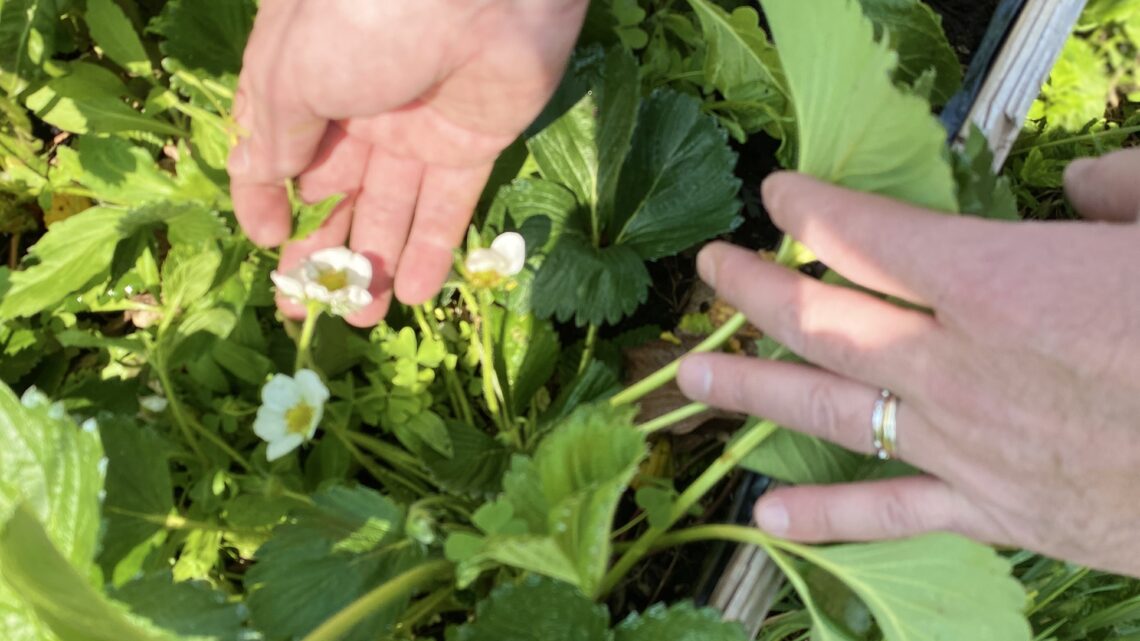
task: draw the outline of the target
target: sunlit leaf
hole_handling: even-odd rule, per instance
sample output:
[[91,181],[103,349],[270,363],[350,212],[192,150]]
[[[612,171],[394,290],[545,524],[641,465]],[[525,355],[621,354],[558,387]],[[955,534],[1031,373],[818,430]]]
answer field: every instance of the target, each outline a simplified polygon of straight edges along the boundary
[[106,55],[133,75],[145,75],[152,72],[152,67],[141,40],[133,25],[122,9],[112,0],[87,0],[87,10],[84,16],[93,39]]

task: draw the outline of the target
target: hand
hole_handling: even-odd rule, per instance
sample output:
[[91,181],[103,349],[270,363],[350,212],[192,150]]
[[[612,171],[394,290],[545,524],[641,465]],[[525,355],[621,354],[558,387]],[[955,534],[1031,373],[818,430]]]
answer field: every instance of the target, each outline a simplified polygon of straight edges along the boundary
[[698,259],[701,276],[764,331],[819,368],[726,355],[691,356],[682,364],[678,383],[690,398],[767,418],[862,453],[872,451],[870,415],[881,387],[899,395],[898,455],[928,475],[865,483],[781,488],[760,500],[755,511],[759,525],[774,534],[808,542],[886,539],[945,529],[995,544],[1014,545],[1102,569],[1140,576],[1140,261],[1140,149],[1091,161],[1075,162],[1066,175],[1070,199],[1086,216],[1114,224],[1078,222],[1007,223],[937,214],[876,196],[855,193],[792,174],[773,175],[763,186],[764,199],[777,225],[815,251],[822,261],[859,285],[934,310],[931,314],[900,307],[860,291],[828,285],[765,261],[752,252],[722,244],[707,246]]
[[[291,233],[291,218],[283,181],[299,176],[300,195],[313,203],[335,194],[347,195],[322,228],[303,241],[284,246],[280,267],[286,270],[317,249],[346,243],[373,261],[373,303],[348,319],[363,327],[379,321],[389,305],[392,289],[404,303],[419,304],[437,292],[451,268],[453,248],[459,243],[496,157],[537,116],[559,82],[586,8],[586,0],[263,0],[245,55],[235,112],[238,122],[250,135],[232,151],[229,162],[235,214],[250,238],[261,245],[281,245]],[[290,316],[301,316],[305,310],[279,298],[279,306]]]

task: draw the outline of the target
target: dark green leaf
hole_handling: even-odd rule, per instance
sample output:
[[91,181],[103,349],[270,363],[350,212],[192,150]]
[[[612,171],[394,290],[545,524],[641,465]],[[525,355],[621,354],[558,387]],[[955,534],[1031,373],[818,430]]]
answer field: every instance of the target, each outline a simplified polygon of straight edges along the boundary
[[540,132],[528,141],[528,146],[545,179],[559,184],[569,189],[575,196],[580,207],[593,210],[597,197],[598,153],[596,147],[594,104],[592,99],[586,98],[548,127]]
[[13,96],[23,91],[29,83],[43,77],[43,65],[55,54],[62,14],[72,6],[71,0],[6,0],[0,4],[0,82],[4,91]]
[[112,592],[110,596],[129,607],[134,614],[149,620],[156,625],[175,633],[198,639],[204,637],[210,641],[238,641],[246,636],[241,628],[246,618],[244,608],[239,604],[230,601],[225,594],[214,589],[204,582],[188,582],[174,583],[170,572],[160,572],[133,581]]
[[724,621],[716,610],[709,608],[697,608],[688,601],[667,607],[662,604],[656,604],[641,614],[632,614],[615,628],[614,641],[746,641],[749,639],[740,623]]
[[508,466],[510,451],[497,441],[483,432],[467,424],[451,421],[447,425],[449,438],[457,454],[450,457],[431,451],[424,452],[422,458],[433,477],[444,489],[454,493],[482,497],[497,493],[501,488],[502,477]]
[[549,321],[536,319],[533,315],[521,315],[507,311],[495,318],[496,344],[500,346],[503,371],[506,376],[509,398],[516,412],[523,412],[537,391],[544,386],[554,372],[560,353],[560,345],[557,334]]
[[961,86],[962,73],[958,59],[943,30],[941,17],[920,0],[861,0],[864,12],[877,26],[877,35],[881,38],[883,31],[898,54],[898,67],[895,78],[905,84],[912,84],[932,68],[935,73],[931,96],[933,104],[944,104]]
[[[278,528],[272,538],[257,552],[257,562],[246,575],[247,601],[255,626],[271,641],[301,638],[331,616],[380,583],[415,565],[422,553],[403,537],[403,510],[375,491],[360,487],[352,488],[334,486],[314,495],[314,506],[301,511],[293,522]],[[406,601],[391,604],[369,616],[343,638],[350,641],[372,641],[402,610]]]
[[171,0],[165,4],[162,14],[151,23],[148,30],[166,38],[160,47],[164,54],[176,60],[188,69],[202,69],[214,75],[238,72],[241,67],[242,56],[256,10],[252,0]]
[[532,290],[532,307],[540,318],[554,317],[563,323],[572,319],[578,325],[616,323],[631,313],[647,299],[651,279],[641,257],[630,247],[618,245],[596,250],[583,235],[567,230],[561,237],[537,274]]
[[574,586],[530,575],[517,585],[508,584],[500,586],[486,599],[477,606],[475,620],[456,629],[453,641],[608,641],[611,636],[608,629],[609,617],[605,605],[596,605],[586,598]]
[[746,469],[784,481],[797,484],[825,484],[851,481],[865,464],[867,457],[854,453],[824,440],[782,428],[741,461],[740,465]]
[[962,148],[954,152],[952,160],[957,187],[957,195],[960,212],[977,216],[1002,220],[1018,220],[1017,202],[1007,177],[999,177],[993,170],[994,156],[984,135],[976,125],[972,125],[970,133]]
[[739,222],[737,215],[741,205],[736,198],[741,183],[733,174],[737,155],[728,147],[726,133],[702,113],[699,100],[671,92],[656,92],[641,104],[636,132],[618,184],[614,215],[609,232],[617,244],[633,248],[643,259],[651,260],[674,254],[699,242],[733,229]]

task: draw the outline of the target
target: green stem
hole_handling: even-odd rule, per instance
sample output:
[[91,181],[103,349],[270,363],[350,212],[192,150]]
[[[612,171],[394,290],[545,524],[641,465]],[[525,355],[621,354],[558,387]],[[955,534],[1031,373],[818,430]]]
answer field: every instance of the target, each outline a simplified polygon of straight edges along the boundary
[[590,324],[588,328],[587,334],[582,355],[578,369],[578,374],[580,375],[585,372],[593,356],[598,338],[599,327],[594,324]]
[[1103,131],[1071,136],[1038,144],[1033,143],[1023,146],[1016,147],[1010,151],[1010,156],[1028,152],[1034,149],[1042,149],[1114,136],[1126,136],[1140,132],[1140,125],[1134,126],[1120,127]]
[[316,325],[321,312],[321,307],[320,303],[310,302],[307,307],[307,311],[298,342],[297,350],[294,367],[294,373],[306,366],[312,366],[312,361],[310,350],[315,331]]
[[437,613],[437,609],[454,595],[455,590],[454,586],[445,586],[426,596],[410,606],[393,630],[397,633],[405,632],[409,638],[416,638],[413,633],[414,627],[420,623],[423,619]]
[[417,477],[422,480],[430,482],[430,477],[416,458],[402,449],[382,440],[360,432],[352,431],[346,431],[346,436],[360,446],[387,462],[393,467],[409,475]]
[[708,405],[701,403],[694,402],[684,406],[637,426],[638,430],[647,435],[672,426],[677,423],[699,414],[709,409]]
[[399,474],[392,473],[378,465],[357,448],[348,435],[345,429],[338,427],[329,428],[342,443],[356,462],[372,476],[384,486],[389,487],[401,485],[418,496],[424,496],[432,493],[428,489],[416,482]]
[[177,397],[175,389],[167,372],[164,360],[156,353],[152,362],[166,396],[175,423],[179,428],[185,440],[195,455],[203,464],[208,465],[209,460],[201,449],[190,423],[187,418],[180,401]]
[[161,527],[168,530],[178,530],[189,531],[198,530],[226,534],[246,536],[259,536],[271,531],[272,527],[262,528],[241,528],[225,527],[215,524],[191,520],[176,514],[165,515],[144,513],[112,506],[106,506],[105,510],[109,513],[122,515]]
[[[681,362],[684,357],[680,357],[661,369],[624,390],[610,399],[611,404],[618,405],[633,403],[671,381],[675,378]],[[747,318],[741,313],[737,313],[716,331],[692,349],[685,355],[712,351],[719,348],[747,323]]]
[[728,445],[723,454],[719,457],[679,496],[670,513],[668,523],[663,527],[651,527],[624,553],[606,575],[596,596],[610,592],[668,529],[679,520],[713,488],[732,472],[742,459],[776,431],[777,425],[770,421],[760,421],[744,429],[740,435]]
[[511,436],[517,448],[522,449],[521,441],[516,431],[512,429],[510,421],[504,419],[500,404],[501,388],[494,365],[494,353],[492,349],[492,338],[489,320],[490,303],[482,292],[478,301],[467,287],[460,287],[459,292],[470,310],[477,315],[477,328],[481,339],[476,343],[481,365],[483,394],[489,413],[501,431]]
[[305,637],[302,641],[336,641],[377,611],[425,586],[450,576],[452,572],[452,564],[445,560],[437,560],[420,565],[393,578],[362,596],[330,618]]
[[[460,418],[469,425],[475,426],[473,412],[455,371],[444,364],[443,370],[445,383],[453,409]],[[413,312],[422,332],[436,341],[444,342],[437,329],[430,323],[426,315],[433,312],[429,302],[422,307],[413,307]]]

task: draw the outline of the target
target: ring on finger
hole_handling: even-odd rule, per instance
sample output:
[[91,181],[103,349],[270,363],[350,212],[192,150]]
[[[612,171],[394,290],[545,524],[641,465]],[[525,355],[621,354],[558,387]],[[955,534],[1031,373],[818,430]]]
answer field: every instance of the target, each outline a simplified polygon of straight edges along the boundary
[[899,399],[894,393],[886,389],[882,389],[874,405],[871,418],[872,436],[872,443],[877,457],[881,460],[889,460],[897,458],[898,449],[897,428],[897,422]]

